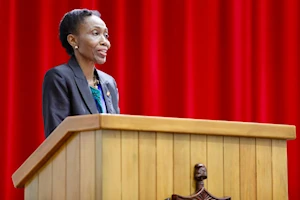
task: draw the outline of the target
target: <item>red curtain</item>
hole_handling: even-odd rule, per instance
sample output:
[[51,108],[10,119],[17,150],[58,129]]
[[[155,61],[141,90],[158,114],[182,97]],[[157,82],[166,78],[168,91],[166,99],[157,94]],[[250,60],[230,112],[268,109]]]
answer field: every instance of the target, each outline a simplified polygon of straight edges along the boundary
[[[300,4],[298,0],[155,0],[65,0],[61,1],[55,0],[0,0],[1,54],[0,83],[1,93],[0,148],[2,164],[0,166],[0,200],[22,200],[23,190],[13,188],[11,175],[44,139],[41,106],[41,90],[44,73],[47,69],[67,61],[68,57],[58,41],[58,24],[64,13],[75,8],[86,8],[99,10],[109,29],[112,46],[108,53],[107,63],[98,67],[116,78],[119,88],[121,113],[126,114],[153,115],[158,116],[261,122],[300,125],[299,105],[300,99],[299,93],[300,79],[299,68]],[[299,187],[300,143],[298,139],[288,142],[289,199],[294,200],[300,199]]]

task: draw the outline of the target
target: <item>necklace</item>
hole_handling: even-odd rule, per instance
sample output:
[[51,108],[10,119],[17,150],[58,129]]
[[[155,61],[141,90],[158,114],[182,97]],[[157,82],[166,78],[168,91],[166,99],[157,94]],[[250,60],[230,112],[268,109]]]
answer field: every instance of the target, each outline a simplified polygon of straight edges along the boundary
[[99,81],[95,75],[93,77],[93,87],[97,89],[98,87]]

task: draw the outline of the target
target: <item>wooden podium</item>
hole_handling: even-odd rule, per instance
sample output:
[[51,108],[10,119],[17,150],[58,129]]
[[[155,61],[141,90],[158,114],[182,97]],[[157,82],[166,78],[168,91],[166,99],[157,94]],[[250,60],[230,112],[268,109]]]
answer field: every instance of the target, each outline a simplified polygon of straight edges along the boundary
[[12,176],[14,186],[18,188],[25,188],[25,200],[162,200],[170,198],[172,194],[189,195],[195,192],[195,187],[193,177],[193,168],[196,163],[203,163],[207,168],[208,178],[204,181],[206,189],[216,197],[231,196],[231,200],[250,200],[259,199],[263,200],[288,199],[287,164],[287,157],[286,140],[296,139],[295,126],[237,122],[139,116],[121,115],[103,115],[92,115],[69,117],[40,145]]

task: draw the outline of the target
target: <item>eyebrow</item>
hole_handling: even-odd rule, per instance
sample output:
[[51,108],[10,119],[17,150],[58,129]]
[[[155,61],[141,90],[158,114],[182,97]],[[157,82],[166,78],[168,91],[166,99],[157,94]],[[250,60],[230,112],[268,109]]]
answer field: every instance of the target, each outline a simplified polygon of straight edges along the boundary
[[107,31],[108,33],[108,28],[106,26],[104,29],[104,26],[100,26],[96,25],[93,27],[103,29]]

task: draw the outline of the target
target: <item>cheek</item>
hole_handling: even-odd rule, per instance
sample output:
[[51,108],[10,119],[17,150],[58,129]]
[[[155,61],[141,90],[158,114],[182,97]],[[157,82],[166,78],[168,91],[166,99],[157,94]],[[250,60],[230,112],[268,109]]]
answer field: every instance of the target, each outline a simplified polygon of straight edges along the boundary
[[84,37],[83,39],[82,37],[79,43],[80,47],[83,47],[81,48],[87,50],[89,49],[93,49],[96,44],[96,43],[92,38],[88,37]]
[[109,42],[107,39],[108,48],[112,47],[111,46],[110,40]]
[[81,50],[82,54],[85,54],[87,56],[93,56],[97,53],[96,50],[96,45],[89,43],[85,43],[82,49]]

